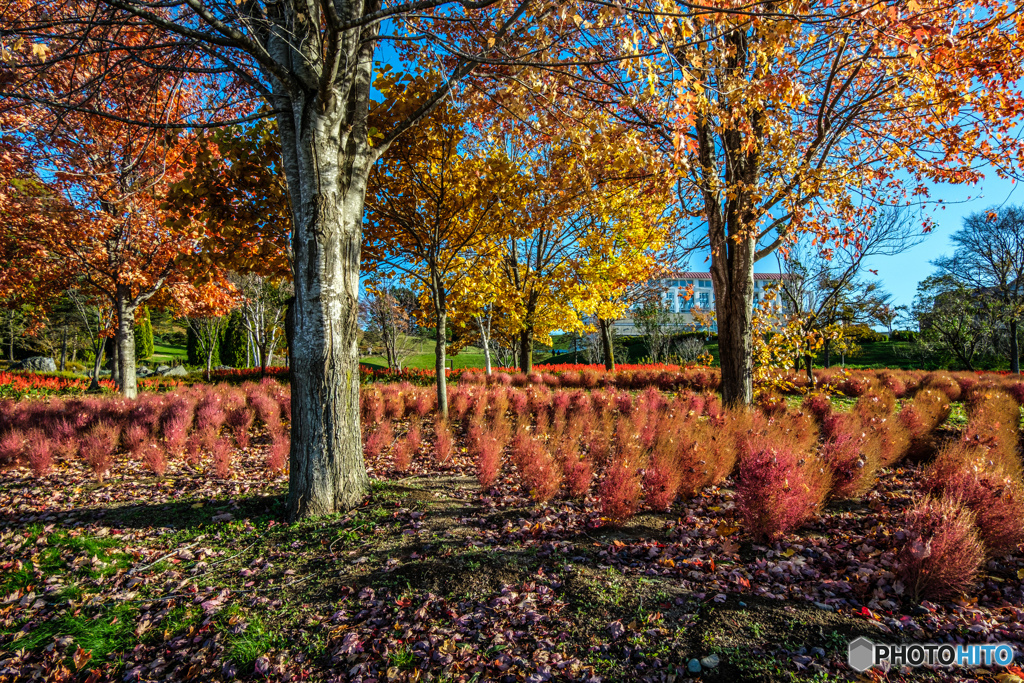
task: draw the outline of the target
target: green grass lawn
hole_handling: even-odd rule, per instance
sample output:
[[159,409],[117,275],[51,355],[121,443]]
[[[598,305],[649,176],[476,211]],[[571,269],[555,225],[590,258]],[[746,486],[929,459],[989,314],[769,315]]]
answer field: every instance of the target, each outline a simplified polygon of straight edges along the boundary
[[179,360],[184,362],[187,358],[187,351],[184,347],[166,346],[158,344],[154,346],[154,352],[152,356],[144,362],[151,363],[159,363],[168,362],[172,360]]

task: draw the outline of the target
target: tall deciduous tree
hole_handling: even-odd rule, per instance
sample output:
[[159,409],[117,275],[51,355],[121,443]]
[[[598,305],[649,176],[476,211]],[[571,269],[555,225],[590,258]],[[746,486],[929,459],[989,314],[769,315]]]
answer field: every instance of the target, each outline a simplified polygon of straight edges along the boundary
[[493,259],[503,235],[512,230],[511,209],[504,200],[514,196],[516,174],[508,159],[466,134],[467,119],[451,105],[437,109],[419,129],[416,139],[408,138],[394,143],[372,175],[367,199],[368,221],[364,250],[368,267],[387,273],[400,273],[423,293],[429,301],[436,333],[435,358],[438,413],[447,419],[446,352],[450,298],[460,290],[474,287],[472,279],[482,261]]
[[966,216],[962,227],[950,237],[956,248],[952,256],[943,257],[934,262],[940,271],[956,281],[964,288],[986,299],[997,320],[1005,329],[1008,340],[1010,365],[1012,372],[1020,374],[1020,356],[1018,344],[1019,322],[1024,312],[1024,209],[1017,207],[993,208]]
[[983,178],[978,168],[987,162],[1000,175],[1017,175],[1022,153],[1016,132],[1023,110],[1018,68],[1024,47],[1018,7],[1008,3],[941,0],[812,3],[792,0],[748,5],[669,2],[643,18],[623,11],[624,21],[607,23],[597,10],[580,16],[604,40],[603,47],[636,57],[632,62],[612,62],[596,74],[593,65],[581,68],[579,79],[549,79],[549,89],[605,109],[646,136],[677,174],[680,206],[691,212],[702,243],[711,253],[711,273],[715,289],[724,400],[733,405],[752,401],[751,327],[755,263],[802,233],[842,244],[856,239],[857,214],[878,210],[872,205],[925,200],[928,182],[973,183]]
[[[147,0],[15,0],[0,7],[0,24],[15,41],[3,54],[8,63],[0,93],[4,106],[44,102],[67,109],[103,110],[106,87],[146,66],[168,76],[205,78],[210,86],[209,99],[174,117],[148,116],[148,112],[102,112],[159,126],[193,126],[255,116],[249,97],[262,98],[276,118],[282,163],[290,195],[295,296],[289,315],[293,407],[289,510],[292,517],[328,514],[358,504],[369,486],[360,446],[357,316],[364,198],[371,168],[394,141],[428,115],[464,78],[476,71],[502,76],[510,73],[500,65],[527,59],[535,41],[562,41],[581,30],[570,18],[525,0],[429,0],[385,6],[380,0],[253,1],[215,0],[175,0],[155,4]],[[410,57],[426,43],[432,57],[440,50],[446,72],[437,89],[426,93],[384,127],[372,126],[370,116],[376,68],[373,57],[385,40]],[[63,62],[87,76],[65,90],[39,93],[37,85]],[[103,68],[85,70],[89,58],[101,53]],[[395,29],[382,35],[385,23]]]

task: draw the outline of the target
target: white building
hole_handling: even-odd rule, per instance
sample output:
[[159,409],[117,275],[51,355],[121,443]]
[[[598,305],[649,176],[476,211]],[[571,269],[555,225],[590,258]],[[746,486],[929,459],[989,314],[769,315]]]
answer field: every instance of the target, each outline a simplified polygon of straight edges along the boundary
[[[661,300],[671,315],[669,325],[681,332],[700,329],[693,312],[696,310],[713,313],[715,309],[715,294],[710,272],[680,272],[670,278],[662,280],[660,284],[662,291]],[[754,307],[758,306],[764,296],[766,287],[784,278],[793,276],[774,273],[754,273]],[[614,322],[615,331],[621,335],[635,335],[639,333],[631,317],[627,316]],[[782,311],[781,298],[777,297],[775,306]],[[711,332],[717,331],[717,324],[712,324]],[[692,296],[687,298],[688,291],[692,286]]]

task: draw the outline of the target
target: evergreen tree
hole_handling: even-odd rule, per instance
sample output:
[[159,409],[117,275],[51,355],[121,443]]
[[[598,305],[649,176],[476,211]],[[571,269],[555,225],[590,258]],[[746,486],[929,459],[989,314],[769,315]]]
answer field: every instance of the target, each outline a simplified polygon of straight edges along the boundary
[[154,352],[154,338],[150,315],[148,307],[143,306],[136,314],[135,335],[135,346],[136,358],[140,360],[145,360],[151,357]]
[[223,364],[236,368],[247,367],[246,347],[247,334],[241,314],[237,309],[231,313],[220,343],[220,359]]

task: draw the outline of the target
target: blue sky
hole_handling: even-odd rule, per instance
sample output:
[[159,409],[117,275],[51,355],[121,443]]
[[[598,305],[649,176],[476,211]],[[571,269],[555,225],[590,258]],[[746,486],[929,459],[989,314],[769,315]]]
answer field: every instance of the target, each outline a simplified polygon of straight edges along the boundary
[[932,212],[938,226],[927,235],[922,243],[898,256],[872,259],[870,267],[878,270],[879,279],[887,290],[894,295],[896,303],[910,305],[913,301],[918,283],[933,272],[933,268],[930,262],[941,255],[953,252],[949,236],[959,229],[965,216],[995,206],[1024,203],[1024,192],[1015,192],[1017,185],[1011,181],[998,178],[993,172],[984,181],[974,186],[933,186],[932,199],[943,199],[944,207]]
[[[913,302],[918,283],[933,272],[931,261],[940,256],[953,252],[949,237],[961,227],[963,218],[972,213],[1003,204],[1024,204],[1024,191],[1014,192],[1017,186],[1012,181],[999,179],[994,172],[978,185],[967,186],[949,185],[932,185],[931,201],[943,201],[941,205],[933,205],[931,211],[937,226],[920,244],[897,256],[873,258],[867,266],[878,271],[878,279],[887,291],[894,295],[895,303],[909,306]],[[759,272],[779,272],[775,257],[768,257],[757,264],[755,270]],[[698,257],[690,261],[694,269],[703,269],[707,266]]]

